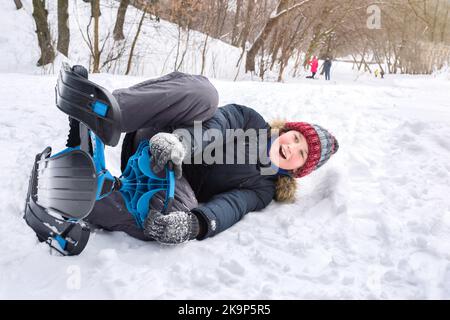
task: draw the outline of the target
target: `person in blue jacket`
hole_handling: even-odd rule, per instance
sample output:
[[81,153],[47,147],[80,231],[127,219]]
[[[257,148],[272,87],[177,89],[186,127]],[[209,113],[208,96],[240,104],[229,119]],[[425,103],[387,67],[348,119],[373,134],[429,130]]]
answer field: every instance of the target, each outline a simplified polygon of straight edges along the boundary
[[276,121],[270,124],[254,109],[236,104],[229,104],[218,108],[218,93],[208,79],[203,76],[174,72],[160,78],[149,80],[128,88],[119,89],[112,92],[121,107],[121,130],[126,133],[122,146],[121,161],[122,171],[141,141],[145,139],[150,140],[152,159],[151,165],[154,172],[159,173],[171,160],[177,178],[174,203],[169,214],[161,214],[164,196],[156,197],[152,200],[151,209],[142,230],[137,226],[132,216],[128,213],[121,197],[114,194],[96,203],[95,207],[87,219],[92,224],[111,231],[123,231],[136,238],[143,240],[155,240],[163,244],[178,244],[194,239],[203,240],[226,230],[243,218],[247,213],[265,208],[274,199],[278,201],[293,201],[296,189],[296,179],[304,176],[323,165],[340,147],[334,136],[320,126],[301,122]]
[[332,61],[330,57],[326,57],[326,58],[322,66],[323,67],[323,71],[325,75],[325,80],[330,80],[331,69],[332,65]]

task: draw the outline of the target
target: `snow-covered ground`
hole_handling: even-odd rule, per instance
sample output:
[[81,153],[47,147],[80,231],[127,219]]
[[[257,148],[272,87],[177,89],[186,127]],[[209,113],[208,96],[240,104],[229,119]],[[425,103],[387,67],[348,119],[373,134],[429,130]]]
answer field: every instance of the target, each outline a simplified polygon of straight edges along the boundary
[[[318,298],[385,299],[450,298],[450,75],[448,70],[432,76],[388,76],[383,80],[352,72],[350,64],[334,63],[331,81],[315,80],[292,80],[287,83],[233,82],[240,51],[218,41],[211,45],[206,73],[220,92],[220,105],[233,102],[253,107],[267,119],[282,118],[318,123],[335,134],[340,143],[340,150],[323,168],[300,180],[297,203],[281,205],[274,202],[263,211],[250,213],[237,225],[213,238],[172,247],[138,241],[122,233],[94,232],[84,253],[76,257],[51,256],[46,245],[38,243],[34,234],[22,218],[29,175],[35,155],[50,144],[55,151],[63,149],[67,133],[67,118],[54,106],[54,86],[61,59],[46,69],[34,67],[39,55],[31,12],[31,0],[23,0],[26,9],[16,12],[12,1],[1,1],[0,6],[0,145],[0,218],[0,299],[27,298],[231,299],[314,299]],[[111,90],[172,71],[177,30],[174,25],[162,21],[159,25],[153,22],[146,23],[136,51],[141,55],[132,74],[146,77],[130,77],[108,74],[91,75],[91,79]],[[72,39],[70,62],[87,65],[87,50],[78,30],[85,29],[90,6],[75,0],[70,2]],[[199,45],[205,36],[191,34],[191,50],[187,52],[184,72],[199,73]],[[120,147],[106,150],[107,163],[113,174],[119,175]],[[111,7],[102,6],[103,33],[110,27],[118,4],[111,0]],[[127,15],[126,33],[132,38],[139,14],[132,8]],[[49,0],[51,27],[55,31],[54,2]],[[125,59],[111,72],[123,74]]]
[[[65,143],[67,128],[66,117],[54,107],[55,76],[41,76],[18,74],[0,74],[0,147],[2,151],[0,177],[2,184],[0,195],[0,298],[65,298],[239,299],[390,298],[414,299],[421,298],[450,299],[450,106],[449,101],[450,83],[447,78],[397,76],[382,80],[362,76],[357,80],[348,73],[335,75],[336,81],[304,80],[289,84],[221,81],[212,80],[220,92],[220,104],[235,102],[253,107],[267,118],[283,117],[317,123],[331,130],[340,141],[340,150],[323,168],[301,180],[296,204],[271,204],[263,211],[250,213],[237,225],[213,238],[173,247],[166,247],[133,239],[122,233],[95,232],[84,252],[78,257],[61,257],[49,254],[48,246],[38,243],[32,230],[25,225],[22,214],[29,173],[35,154],[50,144],[58,151]],[[93,80],[110,89],[131,85],[143,79],[101,74],[92,76]],[[108,148],[107,154],[108,165],[118,171],[120,150]]]

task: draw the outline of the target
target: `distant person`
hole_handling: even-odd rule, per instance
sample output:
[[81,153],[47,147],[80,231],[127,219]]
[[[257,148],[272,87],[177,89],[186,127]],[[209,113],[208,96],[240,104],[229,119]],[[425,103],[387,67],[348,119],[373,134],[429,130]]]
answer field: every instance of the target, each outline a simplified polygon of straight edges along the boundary
[[375,71],[375,77],[379,78],[377,77],[380,76],[382,80],[384,77],[384,72],[382,69],[381,71],[377,68]]
[[331,59],[328,57],[327,57],[323,64],[323,70],[325,74],[325,80],[330,80],[330,74],[332,63]]
[[318,60],[316,56],[312,56],[314,57],[307,63],[311,66],[311,69],[312,75],[307,77],[307,78],[314,79],[315,76],[318,70],[318,66],[319,64]]

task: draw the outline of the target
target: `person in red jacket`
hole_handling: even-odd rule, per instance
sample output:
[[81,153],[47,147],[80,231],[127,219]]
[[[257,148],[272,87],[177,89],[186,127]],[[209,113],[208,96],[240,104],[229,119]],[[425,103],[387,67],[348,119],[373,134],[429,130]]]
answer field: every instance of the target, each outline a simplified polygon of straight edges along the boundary
[[312,75],[307,77],[308,78],[314,79],[315,76],[318,70],[318,66],[319,64],[318,60],[316,56],[312,56],[314,57],[307,63],[311,66],[311,69]]

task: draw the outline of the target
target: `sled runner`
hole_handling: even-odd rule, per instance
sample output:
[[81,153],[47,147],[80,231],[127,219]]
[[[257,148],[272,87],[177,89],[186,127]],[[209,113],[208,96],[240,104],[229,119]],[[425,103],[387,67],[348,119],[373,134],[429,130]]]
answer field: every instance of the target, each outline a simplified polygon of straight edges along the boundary
[[90,232],[89,226],[83,221],[93,209],[96,201],[105,198],[113,192],[121,192],[127,208],[141,229],[149,211],[152,197],[159,192],[165,192],[165,204],[163,212],[169,211],[174,197],[175,189],[175,178],[171,162],[167,167],[163,176],[154,174],[151,169],[151,160],[149,141],[142,141],[136,152],[129,160],[125,169],[120,177],[113,177],[106,167],[104,153],[105,145],[116,146],[119,140],[121,131],[117,126],[120,115],[120,109],[113,95],[103,88],[88,80],[86,69],[80,66],[71,67],[64,63],[56,85],[56,104],[60,110],[68,114],[70,127],[66,149],[52,156],[52,149],[48,147],[36,156],[30,179],[25,208],[24,218],[29,226],[34,230],[39,240],[47,243],[63,255],[79,255],[88,243]]
[[117,124],[120,123],[120,110],[117,102],[110,92],[103,88],[93,83],[87,79],[87,70],[80,66],[74,66],[75,73],[67,63],[63,63],[55,89],[56,93],[56,104],[58,108],[72,118],[80,121],[96,134],[106,146],[116,146],[119,141],[121,132]]

